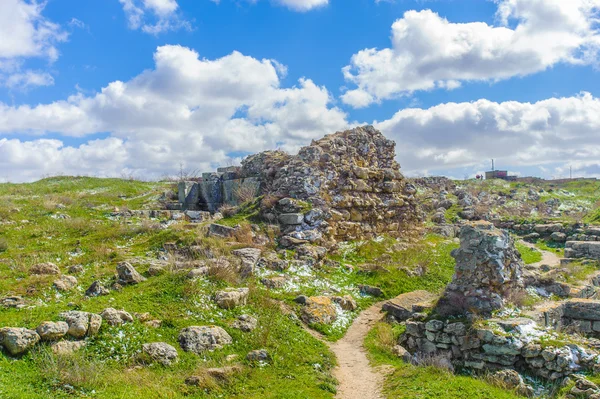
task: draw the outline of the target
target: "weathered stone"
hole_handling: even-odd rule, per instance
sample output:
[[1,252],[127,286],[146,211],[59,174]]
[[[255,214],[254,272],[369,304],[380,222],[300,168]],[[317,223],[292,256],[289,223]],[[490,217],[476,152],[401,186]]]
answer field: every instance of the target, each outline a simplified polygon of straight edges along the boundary
[[572,319],[579,319],[595,321],[600,321],[600,301],[587,299],[570,299],[563,304],[563,313]]
[[58,314],[59,316],[66,321],[69,326],[68,333],[71,336],[79,339],[88,336],[93,336],[97,334],[101,326],[102,320],[101,316],[91,313],[79,311],[69,311]]
[[214,223],[212,223],[209,227],[209,235],[224,238],[230,238],[234,236],[238,230],[235,228]]
[[410,363],[412,358],[412,355],[403,347],[399,345],[395,345],[392,350],[393,354],[400,358],[404,361],[408,363]]
[[102,318],[108,325],[113,326],[117,326],[121,325],[125,323],[130,323],[134,320],[130,313],[123,310],[117,310],[113,308],[105,308],[101,314]]
[[133,284],[137,284],[146,280],[142,275],[138,273],[136,269],[128,262],[120,262],[116,267],[118,275],[118,283],[122,285]]
[[384,295],[383,291],[378,287],[375,287],[367,285],[358,285],[359,291],[364,294],[376,297],[380,297]]
[[62,341],[56,342],[51,345],[51,351],[56,355],[62,355],[62,356],[71,354],[78,350],[82,348],[86,345],[86,341],[66,341]]
[[202,277],[207,276],[209,272],[209,268],[207,267],[201,267],[199,268],[195,268],[189,271],[187,275],[188,280],[189,279],[194,279]]
[[236,307],[245,305],[249,294],[249,288],[231,288],[223,291],[218,291],[215,296],[215,301],[220,308],[227,309],[232,309]]
[[76,287],[78,282],[76,278],[73,276],[63,275],[53,282],[53,286],[59,291],[69,291]]
[[523,263],[518,252],[515,248],[513,240],[507,232],[495,228],[490,222],[475,222],[464,225],[461,229],[460,240],[461,244],[460,248],[453,251],[452,255],[456,260],[455,272],[452,283],[448,285],[436,308],[437,313],[444,316],[474,313],[486,316],[503,307],[508,298],[524,291],[523,282],[521,278]]
[[40,338],[36,331],[31,330],[24,328],[17,328],[5,327],[0,329],[0,343],[12,356],[20,355],[26,352],[39,342]]
[[395,298],[387,302],[382,306],[382,310],[388,313],[388,315],[393,316],[398,321],[404,321],[410,318],[414,313],[413,306],[418,303],[422,303],[427,302],[431,304],[435,301],[436,297],[435,295],[423,290],[419,290],[399,295]]
[[232,327],[239,329],[242,331],[247,332],[253,331],[257,326],[258,324],[258,320],[254,317],[250,315],[244,314],[245,315],[240,315],[237,319],[233,324]]
[[358,306],[356,302],[352,296],[348,295],[346,295],[342,297],[334,297],[333,296],[332,301],[338,304],[344,310],[352,311],[356,310]]
[[283,214],[279,215],[278,219],[281,225],[301,225],[304,219],[304,215],[301,213],[290,213],[288,214]]
[[239,257],[241,259],[242,265],[240,271],[241,277],[247,277],[253,274],[262,252],[260,249],[254,248],[245,248],[232,251],[232,254]]
[[0,300],[0,306],[4,307],[5,308],[13,308],[20,309],[25,307],[26,306],[26,302],[22,297],[18,296],[7,296],[9,297],[5,297]]
[[263,362],[270,361],[270,356],[269,354],[266,350],[263,349],[259,350],[254,350],[248,353],[246,357],[248,361],[258,362],[262,361]]
[[110,291],[101,284],[100,281],[94,281],[86,291],[84,296],[92,297],[96,297],[100,296],[109,295]]
[[57,265],[54,264],[50,262],[45,262],[47,263],[41,263],[34,265],[30,268],[30,273],[34,275],[56,275],[60,274],[60,270]]
[[184,351],[193,352],[197,354],[201,354],[206,351],[210,351],[221,348],[225,345],[231,344],[233,341],[231,337],[223,328],[216,326],[194,326],[181,329],[179,336],[179,344]]
[[313,324],[322,324],[327,325],[332,323],[337,319],[337,314],[332,302],[331,298],[322,296],[308,298],[306,305],[302,308],[301,319],[306,323],[310,325]]
[[40,337],[44,341],[56,341],[62,338],[68,333],[69,327],[67,323],[62,321],[56,322],[51,322],[47,321],[42,323],[37,327],[36,331]]
[[165,366],[169,366],[178,361],[178,353],[176,349],[172,346],[166,343],[162,342],[157,342],[153,343],[142,344],[142,352],[146,355],[151,359]]
[[85,271],[83,266],[81,265],[74,265],[69,267],[68,272],[71,274],[80,274],[84,272]]

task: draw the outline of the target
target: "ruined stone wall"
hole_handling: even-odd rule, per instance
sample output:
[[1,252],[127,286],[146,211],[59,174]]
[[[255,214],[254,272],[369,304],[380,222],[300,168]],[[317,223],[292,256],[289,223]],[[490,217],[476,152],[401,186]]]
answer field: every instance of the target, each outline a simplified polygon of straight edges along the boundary
[[582,258],[589,259],[600,260],[600,242],[596,241],[570,241],[566,243],[565,256],[567,258]]
[[352,240],[370,238],[383,234],[398,235],[409,228],[417,219],[415,193],[417,189],[407,183],[395,158],[395,144],[371,126],[365,126],[327,136],[300,150],[298,155],[292,156],[276,151],[270,151],[251,156],[243,161],[241,175],[245,177],[255,176],[261,179],[262,193],[278,198],[289,197],[305,201],[324,212],[325,223],[320,224],[319,228],[324,235],[335,239]]
[[452,255],[456,261],[455,273],[452,281],[447,287],[435,310],[443,316],[474,314],[486,316],[501,308],[510,301],[510,297],[524,291],[522,276],[523,261],[514,246],[514,241],[506,231],[497,229],[489,222],[470,222],[461,228],[460,237],[460,248],[453,251]]

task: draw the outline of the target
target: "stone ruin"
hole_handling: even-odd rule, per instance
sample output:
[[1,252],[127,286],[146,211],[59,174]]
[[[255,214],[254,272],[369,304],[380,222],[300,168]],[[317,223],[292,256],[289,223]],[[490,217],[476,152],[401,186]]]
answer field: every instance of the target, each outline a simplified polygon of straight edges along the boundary
[[507,301],[523,292],[522,270],[524,265],[520,255],[514,246],[514,241],[506,231],[497,229],[489,222],[480,221],[467,224],[460,229],[460,248],[453,251],[452,255],[456,261],[455,273],[452,281],[447,287],[435,310],[442,316],[474,314],[488,316],[494,311],[503,308]]
[[247,157],[240,167],[221,169],[212,174],[204,174],[200,182],[181,182],[179,188],[180,201],[183,207],[214,211],[224,204],[238,205],[241,199],[238,192],[252,192],[256,196],[264,196],[261,208],[261,215],[267,221],[280,223],[284,234],[291,234],[298,239],[310,237],[323,237],[327,240],[355,240],[371,238],[384,234],[398,237],[417,220],[417,205],[414,196],[416,189],[406,181],[395,158],[395,142],[388,139],[370,125],[326,136],[300,149],[297,155],[290,155],[281,151],[268,151]]
[[[473,222],[463,226],[460,234],[461,246],[451,254],[456,260],[455,274],[438,303],[431,305],[431,316],[421,312],[422,304],[413,304],[411,312],[398,312],[398,303],[390,303],[394,311],[387,313],[399,321],[405,320],[406,330],[398,342],[407,349],[414,359],[433,357],[443,360],[452,366],[474,370],[498,371],[516,370],[551,381],[556,381],[579,372],[600,372],[600,355],[596,352],[600,347],[600,341],[578,335],[571,335],[568,343],[561,344],[556,328],[569,332],[562,328],[569,325],[576,326],[578,333],[593,333],[600,330],[600,302],[580,299],[556,303],[532,318],[511,316],[506,307],[514,296],[524,290],[521,272],[523,264],[508,233],[497,229],[487,222]],[[524,394],[530,396],[534,391],[524,383],[516,373],[519,380],[518,388]],[[541,337],[552,339],[554,345],[545,344]],[[400,308],[407,310],[405,304]],[[594,392],[600,393],[596,386]]]

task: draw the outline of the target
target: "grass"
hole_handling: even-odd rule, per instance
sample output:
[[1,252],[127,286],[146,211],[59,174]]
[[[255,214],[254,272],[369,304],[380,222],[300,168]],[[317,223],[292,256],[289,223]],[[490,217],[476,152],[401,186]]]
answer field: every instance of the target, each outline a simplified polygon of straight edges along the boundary
[[[157,209],[161,193],[172,188],[170,183],[87,178],[60,177],[29,184],[0,184],[0,275],[0,293],[21,295],[32,305],[23,309],[1,309],[0,326],[36,328],[42,321],[57,320],[59,312],[74,309],[98,313],[109,306],[132,312],[149,312],[153,319],[163,320],[160,328],[152,328],[137,321],[120,327],[103,326],[98,336],[88,340],[88,345],[72,356],[60,357],[51,354],[46,345],[40,345],[18,360],[0,354],[0,397],[9,399],[86,397],[114,399],[143,397],[148,398],[333,398],[336,384],[330,371],[336,361],[325,345],[308,334],[297,320],[283,313],[269,291],[255,288],[255,280],[243,283],[252,289],[248,305],[231,310],[218,309],[211,298],[215,292],[228,286],[221,276],[211,276],[206,279],[188,280],[183,273],[167,273],[153,277],[136,286],[128,286],[107,296],[85,299],[82,292],[96,279],[109,287],[114,280],[116,262],[138,258],[135,266],[143,275],[161,252],[164,244],[173,242],[182,247],[195,244],[207,248],[217,256],[226,254],[234,247],[221,240],[203,237],[204,226],[170,221],[163,219],[125,218],[112,213],[116,210]],[[179,348],[177,339],[180,329],[188,326],[216,324],[226,329],[235,341],[231,346],[199,356],[179,350],[180,362],[171,368],[153,366],[140,368],[136,360],[143,343],[162,341]],[[71,265],[81,264],[85,270],[78,278],[78,290],[59,294],[52,286],[53,276],[29,276],[28,269],[35,263],[53,261],[65,274]],[[185,378],[202,372],[209,367],[219,367],[239,363],[241,370],[226,381],[216,381],[208,386],[192,387],[184,383]],[[241,313],[251,314],[259,320],[259,328],[247,334],[230,327]],[[268,349],[273,361],[264,365],[251,364],[244,359],[249,350]],[[227,355],[236,355],[236,361],[226,361]]]
[[531,248],[519,242],[516,242],[515,246],[521,255],[521,256],[526,265],[537,263],[542,260],[542,253],[534,248]]
[[564,244],[556,243],[550,241],[542,240],[538,240],[535,244],[536,247],[541,250],[554,253],[558,255],[560,257],[564,257],[564,252],[565,248]]
[[447,370],[430,366],[424,367],[407,364],[393,354],[392,349],[402,331],[401,327],[380,322],[369,332],[365,340],[365,344],[371,363],[375,366],[392,366],[393,370],[386,378],[384,386],[384,395],[390,399],[414,398],[431,399],[437,398],[480,399],[515,399],[521,397],[513,393],[494,386],[481,379],[464,375],[455,375]]

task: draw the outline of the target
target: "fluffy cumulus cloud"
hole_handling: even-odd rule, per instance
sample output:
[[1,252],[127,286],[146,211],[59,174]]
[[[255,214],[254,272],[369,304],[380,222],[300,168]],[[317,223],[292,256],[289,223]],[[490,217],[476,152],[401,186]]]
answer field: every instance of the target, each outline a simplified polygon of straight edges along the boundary
[[144,32],[155,35],[168,31],[172,31],[182,29],[191,29],[191,24],[180,16],[179,10],[179,6],[176,0],[119,0],[122,6],[128,20],[128,24],[131,29],[140,29]]
[[38,58],[45,59],[50,63],[54,62],[60,55],[56,45],[67,40],[67,35],[59,25],[45,18],[42,14],[46,2],[38,2],[34,0],[1,0],[0,8],[0,84],[12,88],[54,84],[52,78],[47,72],[28,70],[24,64],[28,58]]
[[427,109],[407,109],[399,111],[390,119],[375,125],[397,142],[398,157],[408,174],[419,175],[465,167],[474,169],[488,164],[490,158],[501,159],[502,164],[514,167],[539,166],[566,168],[571,165],[581,174],[600,177],[600,100],[587,92],[573,97],[548,99],[534,103],[508,102],[500,103],[483,100],[466,103],[446,103]]
[[275,0],[276,3],[287,7],[293,10],[303,12],[311,10],[317,8],[325,6],[328,4],[328,0]]
[[[186,168],[211,170],[216,164],[225,164],[237,155],[277,147],[292,151],[318,137],[347,127],[346,114],[332,105],[329,92],[308,79],[302,79],[293,87],[280,87],[280,78],[284,68],[273,60],[259,60],[236,52],[215,60],[201,59],[195,51],[179,46],[162,46],[154,54],[155,68],[144,72],[127,82],[114,81],[93,96],[75,95],[65,100],[33,107],[26,105],[15,107],[0,103],[0,156],[1,179],[14,181],[28,180],[52,173],[107,175],[118,176],[123,173],[150,178],[176,172],[182,162]],[[45,135],[78,137],[85,141],[86,136],[109,131],[109,138],[91,140],[80,146],[68,146],[60,139],[45,139]],[[39,139],[24,142],[16,137],[23,133],[38,135]]]
[[392,25],[392,47],[382,49],[364,49],[352,56],[351,63],[342,69],[345,79],[356,87],[343,94],[342,101],[358,109],[373,103],[422,90],[445,89],[455,89],[466,81],[493,81],[540,72],[559,63],[582,65],[597,63],[600,46],[600,33],[598,29],[598,13],[600,9],[600,0],[496,0],[498,25],[494,27],[483,22],[453,23],[429,10],[407,12]]

